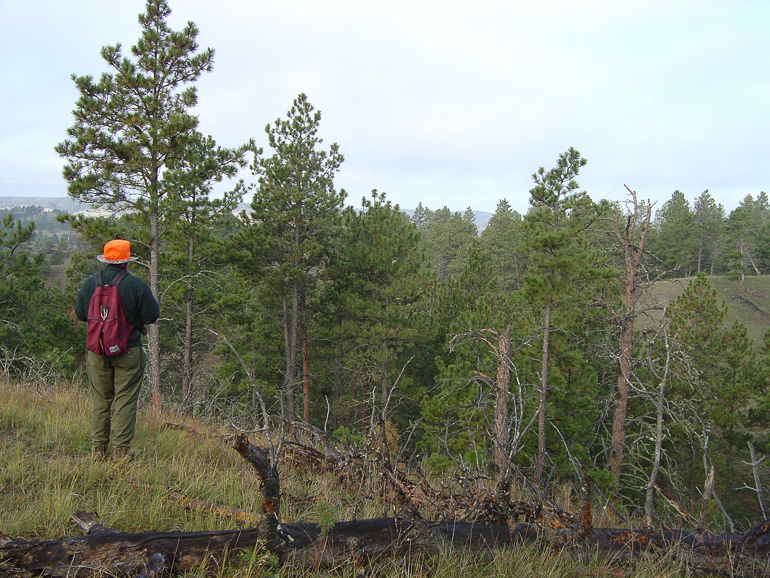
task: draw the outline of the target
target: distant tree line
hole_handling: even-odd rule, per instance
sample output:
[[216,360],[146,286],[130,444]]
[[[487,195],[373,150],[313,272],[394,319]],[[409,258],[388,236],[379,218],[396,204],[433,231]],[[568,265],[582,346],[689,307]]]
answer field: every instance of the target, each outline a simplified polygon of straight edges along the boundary
[[65,258],[77,249],[78,237],[71,229],[68,224],[60,222],[57,217],[63,211],[37,206],[28,205],[4,209],[0,209],[0,218],[6,218],[10,214],[22,225],[28,225],[34,222],[34,230],[32,235],[25,245],[26,249],[33,254],[44,253],[47,265],[60,265],[64,263]]
[[717,204],[707,189],[697,197],[691,206],[681,191],[675,191],[670,199],[655,214],[655,234],[651,239],[651,248],[671,275],[685,278],[701,271],[711,275],[765,275],[770,271],[770,202],[766,193],[762,192],[755,196],[748,194],[727,217],[723,206]]
[[[593,201],[576,180],[586,161],[575,148],[561,154],[552,168],[535,171],[528,210],[520,215],[504,199],[480,235],[470,208],[463,213],[418,205],[410,219],[379,190],[362,198],[359,211],[345,206],[346,194],[333,183],[344,160],[337,143],[325,147],[318,133],[322,116],[301,93],[285,116],[266,126],[268,152],[250,143],[230,150],[197,132],[195,79],[212,68],[213,50],[198,51],[194,23],[177,32],[168,29],[166,0],[148,0],[133,60],[122,56],[120,45],[101,49],[111,73],[73,78],[80,93],[73,126],[59,147],[71,198],[121,215],[114,217],[60,215],[79,236],[63,288],[45,286],[41,268],[44,257],[31,249],[34,229],[7,213],[0,231],[0,355],[5,376],[82,375],[85,330],[69,317],[76,290],[99,267],[94,257],[112,237],[128,238],[141,262],[130,270],[146,279],[161,304],[162,319],[149,336],[149,389],[153,403],[171,403],[194,415],[227,419],[244,426],[294,427],[307,422],[348,442],[373,443],[383,460],[419,462],[438,471],[483,472],[504,488],[520,475],[544,487],[587,470],[602,488],[655,516],[655,486],[695,509],[710,478],[718,506],[703,515],[729,524],[755,520],[759,489],[753,481],[750,452],[768,453],[766,389],[770,380],[770,331],[762,344],[751,343],[744,325],[725,326],[726,305],[718,302],[707,276],[730,275],[739,280],[768,274],[770,210],[766,193],[747,197],[728,217],[706,190],[691,206],[679,190],[656,211],[629,188],[621,201]],[[668,304],[650,298],[654,282],[667,277],[690,277],[684,294]],[[251,172],[251,182],[238,181],[222,199],[211,197],[213,183],[234,177],[241,168]],[[636,323],[654,309],[656,322]],[[245,197],[250,210],[234,212]]]

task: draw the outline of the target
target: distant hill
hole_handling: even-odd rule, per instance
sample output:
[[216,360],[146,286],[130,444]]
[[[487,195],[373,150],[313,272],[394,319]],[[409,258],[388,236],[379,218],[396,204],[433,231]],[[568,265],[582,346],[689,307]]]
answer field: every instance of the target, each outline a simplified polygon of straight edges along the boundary
[[[724,276],[708,277],[711,286],[717,293],[717,299],[720,306],[723,300],[729,309],[724,324],[729,329],[736,321],[746,325],[749,337],[753,340],[756,350],[762,346],[764,334],[770,329],[770,276],[748,276],[743,286],[735,279]],[[647,303],[664,306],[681,294],[693,278],[660,281],[655,284]],[[640,316],[637,322],[637,329],[650,328],[660,319],[663,311],[651,311],[650,317]]]
[[30,197],[8,196],[0,196],[0,209],[9,209],[17,207],[38,206],[63,212],[73,213],[86,212],[89,210],[89,206],[67,197]]
[[[88,212],[91,208],[87,205],[74,200],[69,197],[30,197],[8,196],[0,196],[0,209],[8,209],[16,207],[35,206],[71,213],[75,213]],[[473,211],[476,220],[475,220],[479,233],[484,230],[493,214],[488,212],[480,211]],[[243,210],[249,211],[249,205],[245,203],[240,203],[235,212],[240,212]],[[407,209],[402,209],[402,211],[411,217],[414,211]]]
[[[481,211],[473,211],[479,234],[486,228],[490,219],[493,215],[492,213]],[[247,203],[240,203],[236,209],[236,213],[239,213],[243,211],[249,212],[251,206]],[[415,210],[401,208],[401,211],[411,218]],[[360,210],[357,207],[356,210]]]

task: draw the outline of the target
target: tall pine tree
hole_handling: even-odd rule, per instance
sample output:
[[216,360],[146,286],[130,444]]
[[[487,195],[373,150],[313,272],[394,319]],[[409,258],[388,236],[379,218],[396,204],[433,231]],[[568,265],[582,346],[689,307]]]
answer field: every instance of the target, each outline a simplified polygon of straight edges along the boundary
[[[292,424],[296,416],[294,399],[297,380],[301,377],[303,386],[303,419],[310,420],[310,382],[307,301],[313,285],[329,257],[333,239],[339,233],[341,211],[346,192],[334,188],[334,177],[344,159],[335,142],[327,150],[319,148],[323,141],[318,135],[321,113],[312,106],[304,93],[294,100],[285,120],[278,119],[266,128],[269,146],[275,151],[272,156],[259,158],[252,167],[259,179],[247,225],[243,231],[244,247],[253,254],[252,265],[266,268],[263,272],[251,271],[252,275],[262,275],[276,298],[276,318],[280,320],[285,359],[283,394],[288,422]],[[298,369],[300,360],[302,364],[301,376]]]
[[551,333],[554,323],[553,314],[560,309],[568,311],[579,295],[579,289],[591,278],[595,265],[594,255],[585,240],[585,229],[598,218],[597,208],[584,191],[578,191],[579,186],[576,180],[580,170],[587,162],[576,149],[571,148],[558,157],[556,166],[547,171],[542,167],[533,175],[535,186],[530,192],[530,209],[524,219],[524,226],[527,236],[528,269],[524,279],[524,291],[530,302],[538,307],[541,315],[542,342],[540,376],[540,395],[538,415],[538,451],[534,479],[538,483],[546,461],[546,413],[548,396],[551,347]]
[[[93,76],[72,76],[80,96],[74,109],[75,123],[68,131],[68,139],[56,146],[56,151],[68,161],[63,171],[71,198],[111,212],[132,212],[131,228],[122,235],[147,249],[150,289],[159,298],[161,239],[170,225],[178,219],[183,209],[175,197],[175,186],[168,178],[168,171],[184,159],[187,147],[195,142],[198,117],[191,112],[197,103],[197,92],[194,83],[202,73],[212,71],[214,52],[211,48],[198,52],[198,28],[191,21],[180,31],[172,31],[167,24],[171,11],[166,0],[147,0],[145,13],[139,15],[142,36],[131,49],[132,58],[124,57],[120,44],[102,47],[101,55],[111,72],[103,73],[97,82]],[[160,401],[160,326],[155,323],[149,327],[149,373],[151,393],[156,401]]]

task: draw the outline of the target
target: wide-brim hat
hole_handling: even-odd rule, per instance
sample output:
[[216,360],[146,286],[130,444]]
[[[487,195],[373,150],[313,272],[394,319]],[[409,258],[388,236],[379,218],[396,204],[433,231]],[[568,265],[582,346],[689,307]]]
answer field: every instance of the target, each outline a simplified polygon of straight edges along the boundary
[[96,259],[104,263],[111,264],[122,264],[138,260],[138,257],[132,257],[130,254],[130,242],[125,240],[113,240],[105,244],[103,252],[103,255],[97,255]]

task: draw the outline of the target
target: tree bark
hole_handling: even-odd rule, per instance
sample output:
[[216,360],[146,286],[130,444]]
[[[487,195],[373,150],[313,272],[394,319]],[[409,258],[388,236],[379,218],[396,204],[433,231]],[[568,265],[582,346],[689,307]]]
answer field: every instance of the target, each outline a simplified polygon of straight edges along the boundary
[[664,417],[664,407],[671,357],[671,351],[666,330],[665,329],[663,334],[665,342],[666,359],[662,375],[657,374],[650,360],[651,371],[652,375],[660,381],[656,403],[656,427],[655,450],[652,470],[650,476],[650,480],[646,489],[645,510],[646,523],[648,528],[652,528],[654,494],[654,490],[657,486],[657,478],[659,474],[662,456],[662,450],[664,438],[664,431],[663,427]]
[[[629,395],[634,331],[638,301],[645,290],[645,286],[639,283],[638,273],[646,237],[650,229],[652,205],[648,201],[645,212],[641,214],[636,192],[627,187],[631,200],[632,211],[627,218],[625,228],[621,231],[621,216],[617,208],[612,220],[615,236],[623,251],[625,270],[621,276],[623,309],[618,315],[613,313],[618,329],[618,371],[612,427],[612,449],[608,466],[613,478],[613,492],[618,493],[623,463],[626,432],[626,418]],[[642,225],[637,238],[636,229],[638,225]]]
[[626,316],[620,328],[619,345],[618,374],[616,388],[615,405],[612,426],[612,452],[609,464],[609,469],[613,476],[613,488],[616,493],[620,484],[621,470],[624,459],[624,451],[626,432],[626,419],[629,396],[630,384],[631,358],[633,346],[634,319],[630,316]]
[[[160,359],[160,319],[159,321],[148,326],[148,372],[151,406],[157,410],[162,405]],[[159,281],[159,240],[159,218],[157,206],[157,193],[154,200],[151,194],[150,203],[155,202],[156,210],[149,215],[150,234],[149,288],[160,304]]]
[[763,518],[767,518],[766,508],[763,495],[764,493],[760,475],[759,467],[762,461],[763,461],[767,458],[763,456],[761,459],[757,460],[754,446],[752,442],[748,442],[748,447],[750,451],[751,461],[751,465],[755,482],[755,490],[757,494],[758,501]]
[[289,317],[285,296],[282,300],[283,310],[283,322],[286,359],[283,396],[286,406],[286,419],[291,432],[294,420],[294,386],[296,366],[296,331],[297,327],[296,320],[296,279],[293,283],[292,304],[292,313]]
[[[188,284],[187,291],[185,295],[185,317],[182,368],[182,406],[187,412],[191,410],[189,405],[192,386],[192,375],[193,371],[192,366],[193,361],[192,350],[193,311],[194,289],[193,285]],[[194,242],[191,236],[188,240],[188,261],[192,264],[194,256]]]
[[508,471],[509,428],[508,417],[508,409],[510,393],[510,324],[504,333],[499,335],[497,355],[497,373],[495,385],[496,390],[493,427],[494,442],[493,455],[498,485],[504,481]]
[[193,314],[192,310],[193,302],[193,289],[188,287],[188,291],[185,297],[185,321],[183,351],[182,368],[182,407],[187,411],[191,413],[190,409],[190,397],[192,389],[192,332]]
[[536,466],[533,477],[533,482],[536,486],[539,484],[545,464],[546,450],[546,408],[548,384],[548,367],[551,313],[551,297],[549,295],[545,308],[541,365],[541,387],[538,414],[538,456]]
[[302,355],[303,402],[303,419],[305,423],[310,423],[310,379],[309,358],[308,335],[308,326],[306,302],[304,292],[301,293],[300,300],[300,336]]

